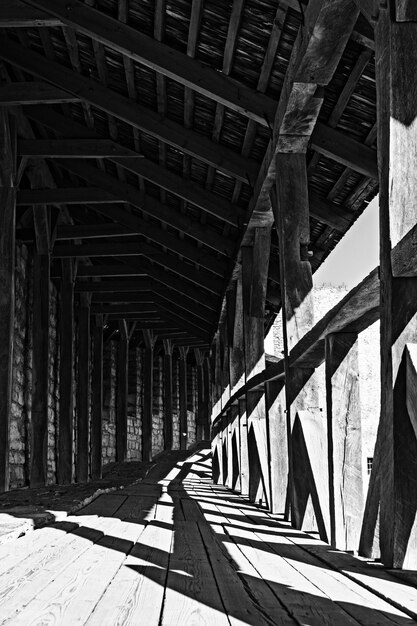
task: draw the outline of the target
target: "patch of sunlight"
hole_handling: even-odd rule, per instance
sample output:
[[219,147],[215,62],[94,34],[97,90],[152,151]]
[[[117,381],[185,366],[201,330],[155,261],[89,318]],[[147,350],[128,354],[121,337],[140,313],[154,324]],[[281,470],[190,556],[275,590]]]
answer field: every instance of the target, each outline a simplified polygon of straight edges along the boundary
[[193,576],[189,573],[183,570],[179,569],[170,569],[170,572],[173,573],[190,578],[193,578]]

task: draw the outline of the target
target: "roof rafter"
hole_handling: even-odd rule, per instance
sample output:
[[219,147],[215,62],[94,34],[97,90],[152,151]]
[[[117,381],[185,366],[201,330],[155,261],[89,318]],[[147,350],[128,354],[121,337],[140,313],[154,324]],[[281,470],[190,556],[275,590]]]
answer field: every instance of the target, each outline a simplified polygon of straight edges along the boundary
[[81,2],[64,0],[23,0],[24,2],[59,18],[66,25],[84,34],[129,58],[229,108],[250,118],[267,127],[275,117],[275,101],[246,86],[227,79],[225,75],[219,73],[196,60],[128,26]]
[[32,50],[28,56],[27,49],[6,37],[0,37],[0,57],[27,72],[74,94],[107,113],[160,140],[196,158],[205,162],[228,175],[246,182],[255,176],[259,166],[229,149],[213,142],[197,132],[186,129],[182,126],[165,118],[161,119],[159,114],[125,97],[95,81],[46,58]]

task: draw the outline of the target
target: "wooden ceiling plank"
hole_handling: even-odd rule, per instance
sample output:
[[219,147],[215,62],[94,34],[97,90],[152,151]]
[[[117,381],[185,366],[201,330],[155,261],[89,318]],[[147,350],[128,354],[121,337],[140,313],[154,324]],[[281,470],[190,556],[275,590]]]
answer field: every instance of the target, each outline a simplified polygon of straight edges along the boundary
[[[92,292],[151,291],[171,296],[185,301],[194,301],[206,308],[212,313],[216,313],[218,308],[218,303],[212,298],[207,298],[203,292],[193,286],[185,285],[181,280],[171,276],[165,277],[168,273],[155,271],[145,277],[141,274],[134,280],[122,279],[123,277],[113,281],[98,281],[93,280],[89,281],[84,280],[85,276],[95,278],[103,274],[103,277],[107,276],[106,271],[106,265],[102,271],[102,266],[93,266],[90,268],[80,266],[78,276],[83,278],[83,282],[78,283],[78,290],[89,291],[89,287]],[[132,274],[136,275],[141,271],[133,268]],[[95,273],[95,267],[100,267],[99,273]],[[115,276],[115,273],[108,273],[110,277]]]
[[[144,158],[137,159],[133,158],[140,155],[111,140],[104,140],[96,133],[98,146],[103,145],[108,147],[112,161],[145,179],[190,202],[215,216],[236,226],[244,219],[244,211],[238,207],[232,205],[218,195],[208,192],[200,186],[190,180],[186,182],[178,175]],[[46,152],[50,151],[51,155],[45,154],[45,156],[54,156],[58,158],[66,155],[60,154],[58,150],[67,150],[75,156],[76,148],[72,149],[70,139],[78,138],[84,134],[91,136],[92,132],[78,123],[57,114],[48,115],[37,107],[28,111],[29,115],[46,124],[55,132],[67,137],[66,141],[54,140],[50,142],[40,143],[40,148],[32,147],[32,151],[40,150],[44,147]],[[94,139],[78,139],[74,144],[80,146],[81,156],[87,155],[91,145],[92,151],[101,149],[94,147]],[[113,157],[120,151],[122,158],[112,158],[111,151],[114,151]],[[109,142],[105,144],[101,144],[105,141]],[[84,141],[86,146],[84,150]]]
[[264,126],[273,121],[275,110],[275,101],[262,95],[242,84],[237,85],[229,80],[223,75],[197,61],[134,29],[122,24],[118,21],[80,2],[72,1],[68,11],[68,0],[24,0],[29,4],[60,18],[65,24],[118,52],[151,69],[235,111],[251,118]]
[[[58,226],[57,235],[57,241],[76,239],[92,239],[102,237],[124,237],[130,235],[144,235],[152,241],[174,252],[183,256],[219,276],[223,277],[225,272],[225,264],[217,259],[206,251],[200,250],[186,240],[180,240],[167,232],[163,231],[142,219],[125,211],[116,209],[115,213],[105,204],[101,213],[113,219],[115,223],[81,225],[73,226]],[[132,219],[126,219],[125,215]]]
[[[110,218],[115,222],[130,228],[132,232],[137,232],[145,236],[152,241],[201,266],[215,274],[223,277],[225,272],[225,264],[223,260],[219,260],[206,249],[198,249],[193,242],[183,239],[181,240],[177,237],[169,232],[162,230],[157,226],[136,215],[129,213],[122,208],[116,206],[102,205],[104,206],[96,205],[92,208],[101,214]],[[226,256],[231,255],[233,242],[224,242],[229,247],[216,251]]]
[[[187,44],[187,55],[191,58],[195,58],[197,49],[198,38],[203,11],[204,0],[195,0],[192,2]],[[190,87],[185,87],[184,92],[184,124],[186,128],[192,128],[193,124],[194,102],[194,92]]]
[[211,165],[228,175],[247,182],[247,176],[253,177],[253,173],[257,171],[257,165],[244,159],[240,155],[225,147],[214,144],[208,139],[194,131],[184,129],[184,127],[167,119],[161,119],[159,114],[149,109],[144,107],[90,79],[59,64],[51,61],[33,51],[28,55],[26,49],[5,37],[0,37],[0,57],[28,72],[69,92],[80,97],[87,102],[150,135],[190,155]]
[[102,172],[97,168],[82,162],[83,161],[72,160],[61,160],[60,163],[65,169],[72,172],[83,179],[96,185],[103,190],[113,195],[114,200],[122,200],[140,209],[145,213],[181,231],[185,232],[197,240],[210,246],[209,237],[206,237],[208,229],[200,225],[186,215],[182,215],[151,197],[144,194],[138,189],[132,185],[122,182],[106,173]]
[[191,316],[182,313],[178,314],[175,310],[170,309],[157,305],[161,316],[166,320],[175,323],[181,327],[185,330],[202,338],[207,341],[211,329],[208,325],[198,322],[198,325],[191,321]]
[[[145,258],[138,261],[140,267],[146,268],[148,273],[157,271],[162,273],[166,270],[189,282],[194,283],[195,286],[207,291],[216,296],[220,296],[222,289],[223,281],[203,273],[167,254],[162,251],[158,253],[151,253],[152,248],[148,251],[148,247],[144,251]],[[132,264],[133,260],[129,259],[128,263]]]

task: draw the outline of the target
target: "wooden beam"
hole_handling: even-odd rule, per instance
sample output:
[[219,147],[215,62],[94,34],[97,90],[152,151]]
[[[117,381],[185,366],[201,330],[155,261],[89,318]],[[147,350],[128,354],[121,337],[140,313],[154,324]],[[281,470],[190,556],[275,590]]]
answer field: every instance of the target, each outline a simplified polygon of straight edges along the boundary
[[150,135],[198,159],[211,165],[217,169],[246,183],[250,167],[250,163],[241,156],[226,148],[213,143],[202,135],[190,130],[186,130],[180,125],[167,119],[162,120],[158,114],[120,95],[88,77],[83,76],[59,64],[49,60],[33,51],[28,55],[26,49],[13,42],[8,37],[0,37],[0,57],[25,71],[75,95],[113,116]]
[[15,27],[19,28],[42,27],[50,27],[61,26],[62,24],[61,20],[47,14],[43,11],[29,6],[18,0],[3,0],[0,7],[0,24],[2,28],[11,28]]
[[15,223],[16,189],[15,184],[16,166],[15,143],[16,145],[15,126],[10,121],[8,114],[5,109],[0,109],[0,265],[0,274],[2,281],[0,304],[0,364],[0,396],[2,400],[0,404],[0,493],[9,490],[9,469],[10,419],[12,395],[12,373],[15,306]]
[[[76,102],[80,100],[75,96],[70,94],[66,91],[55,87],[45,82],[39,81],[23,81],[25,82],[3,83],[0,87],[0,104],[3,106],[12,106],[31,105],[40,103],[57,104]],[[37,140],[28,140],[33,141],[37,142]]]
[[97,243],[67,244],[55,244],[53,251],[53,257],[57,258],[101,257],[116,256],[138,256],[145,253],[152,254],[156,249],[141,241],[134,241],[130,241],[121,243],[115,242]]
[[[164,206],[152,201],[151,197],[144,194],[131,184],[124,183],[93,166],[76,159],[62,159],[59,163],[62,167],[85,180],[98,186],[113,194],[115,198],[120,198],[156,218],[165,221],[163,216],[172,213],[171,225],[178,229],[175,214],[172,210],[163,212]],[[164,180],[169,181],[175,178],[176,182],[171,184],[170,191],[175,188],[177,195],[191,197],[193,202],[198,204],[202,208],[219,219],[237,228],[243,218],[243,212],[232,208],[213,195],[203,191],[196,185],[184,185],[183,179],[164,170],[152,178],[158,180],[158,184],[162,185]],[[200,195],[207,200],[208,195],[211,202],[202,202],[198,199]],[[148,166],[148,170],[159,169]],[[193,192],[186,193],[187,188]],[[135,168],[135,174],[140,169]],[[167,183],[163,186],[168,187]],[[181,192],[181,183],[183,188]]]
[[191,89],[204,96],[214,100],[238,113],[246,116],[265,126],[273,120],[275,109],[274,101],[241,84],[237,85],[230,81],[226,77],[196,60],[178,52],[166,45],[97,11],[80,2],[73,2],[69,12],[66,7],[65,0],[57,0],[53,3],[49,0],[25,0],[30,4],[59,18],[65,24],[88,36],[127,57]]
[[78,361],[77,384],[77,434],[76,479],[78,483],[87,482],[89,477],[89,424],[90,402],[90,302],[89,294],[82,294],[80,298],[80,304],[78,310]]
[[152,422],[153,400],[153,356],[156,337],[151,329],[143,329],[143,336],[145,344],[145,348],[143,368],[143,406],[142,429],[142,462],[146,462],[152,459]]
[[164,381],[164,387],[163,391],[164,397],[164,450],[172,450],[173,421],[173,410],[172,403],[173,383],[172,374],[173,376],[172,364],[173,345],[171,339],[163,339],[164,353],[163,363]]
[[92,377],[91,382],[92,401],[91,412],[91,476],[93,480],[102,478],[102,423],[103,401],[103,316],[96,314],[93,335]]
[[[44,206],[34,213],[34,219],[36,246],[36,251],[34,257],[33,284],[33,318],[32,322],[33,336],[32,387],[32,442],[31,453],[30,486],[37,487],[44,485],[47,479],[47,454],[48,420],[49,374],[50,274],[50,265],[49,242],[50,238],[47,208]],[[45,173],[39,165],[31,163],[26,170],[32,187],[45,186]]]
[[63,260],[62,265],[62,279],[60,287],[60,404],[59,414],[57,479],[59,484],[71,484],[73,476],[73,444],[74,422],[74,351],[73,344],[74,322],[74,265],[72,260]]
[[[297,528],[301,528],[302,520],[298,517],[298,513],[292,449],[292,429],[297,411],[305,409],[304,403],[298,404],[294,403],[297,396],[294,388],[298,388],[299,373],[290,364],[289,355],[290,351],[313,325],[314,317],[312,295],[312,272],[308,257],[308,246],[310,238],[309,225],[309,210],[307,176],[305,154],[277,154],[276,159],[277,180],[276,185],[276,194],[271,194],[272,205],[278,234],[280,251],[281,295],[283,306],[283,328],[285,375],[286,433],[274,433],[271,438],[286,436],[288,459],[288,494],[291,510],[292,522]],[[314,385],[310,384],[306,392],[307,406],[319,406]],[[278,477],[273,477],[273,482],[279,481]]]
[[260,217],[265,217],[270,211],[268,196],[271,187],[275,184],[276,168],[276,153],[289,151],[304,152],[307,147],[323,101],[323,92],[321,88],[329,84],[340,60],[359,13],[353,0],[337,0],[331,3],[323,0],[309,4],[303,13],[304,26],[300,30],[293,48],[276,112],[274,124],[274,135],[269,144],[254,187],[254,193],[249,212],[254,216],[249,219],[248,236],[257,223]]
[[117,381],[117,399],[116,422],[116,462],[125,462],[127,459],[127,407],[128,385],[128,374],[129,334],[126,320],[122,319],[119,323],[120,339],[119,343]]
[[361,12],[371,24],[375,24],[376,14],[376,10],[374,0],[355,0],[356,3]]
[[374,179],[378,179],[378,172],[376,154],[375,150],[322,123],[318,122],[315,127],[311,137],[311,147],[318,152],[357,172]]
[[26,189],[19,190],[17,198],[17,206],[34,206],[48,204],[60,205],[106,203],[114,204],[116,202],[126,202],[121,199],[115,199],[114,195],[104,190],[97,187],[78,187],[74,188],[62,188],[48,189],[50,188],[32,190]]
[[402,567],[402,547],[397,535],[397,515],[402,509],[402,495],[397,494],[395,483],[395,454],[394,425],[402,415],[395,402],[394,385],[405,343],[414,340],[417,329],[416,310],[417,279],[413,278],[397,278],[393,276],[391,262],[392,249],[416,224],[414,200],[417,188],[414,172],[417,137],[414,121],[416,117],[416,88],[415,74],[407,59],[416,52],[417,26],[416,22],[397,22],[393,7],[381,4],[375,29],[377,97],[380,228],[381,239],[380,252],[381,306],[381,416],[380,424],[381,436],[381,473],[384,477],[380,493],[380,537],[381,559],[386,567]]
[[[17,154],[21,156],[44,158],[64,158],[89,159],[123,157],[130,160],[143,159],[143,155],[137,153],[111,140],[101,139],[80,139],[73,138],[56,140],[48,139],[40,139],[32,140],[22,139],[17,142]],[[2,94],[0,87],[0,103]]]
[[[101,137],[94,131],[70,118],[65,117],[53,111],[46,107],[35,106],[26,108],[26,113],[35,121],[52,130],[57,134],[77,138],[84,137],[88,139],[101,139]],[[191,233],[195,232],[197,236],[204,235],[205,244],[223,255],[231,255],[235,247],[233,242],[223,237],[219,237],[218,231],[213,231],[205,227],[205,235],[199,224],[194,223],[183,216],[183,229],[179,223],[179,228],[185,232]],[[107,210],[107,215],[119,223],[136,229],[141,224],[139,216],[129,214],[122,208],[113,207]],[[169,234],[165,233],[165,239],[161,239],[160,229],[147,222],[147,230],[150,238],[154,238],[155,233],[158,235],[157,242],[161,241],[162,245],[166,245],[164,240],[168,237],[168,243],[174,245],[172,241],[173,237],[169,238]],[[187,242],[183,240],[184,254],[187,250]],[[125,149],[121,145],[119,149]],[[95,207],[99,211],[101,207]]]
[[137,316],[146,317],[144,316],[150,317],[157,312],[156,306],[152,304],[145,304],[142,306],[139,302],[134,304],[95,304],[91,306],[91,310],[92,314],[115,314],[134,313],[139,315]]

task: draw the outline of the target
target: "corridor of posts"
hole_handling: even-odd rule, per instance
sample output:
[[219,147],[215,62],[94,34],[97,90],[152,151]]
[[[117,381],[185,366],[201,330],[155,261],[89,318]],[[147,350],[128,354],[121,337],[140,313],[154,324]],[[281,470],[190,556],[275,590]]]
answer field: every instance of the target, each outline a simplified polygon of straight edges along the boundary
[[[92,486],[91,502],[69,517],[1,545],[0,618],[7,623],[270,624],[402,624],[416,619],[417,523],[417,212],[417,97],[415,63],[417,52],[417,4],[410,0],[0,0],[0,523],[12,523],[23,511],[6,503],[28,500],[34,526],[42,498]],[[323,316],[314,311],[313,275],[379,193],[380,263],[371,273]],[[380,398],[374,404],[376,439],[368,485],[364,480],[363,435],[365,386],[358,346],[362,332],[379,321]],[[129,464],[148,476],[125,489],[100,495],[92,488],[109,468],[122,472]],[[280,319],[280,353],[265,353],[265,337]],[[171,474],[160,476],[172,454],[180,456]]]

